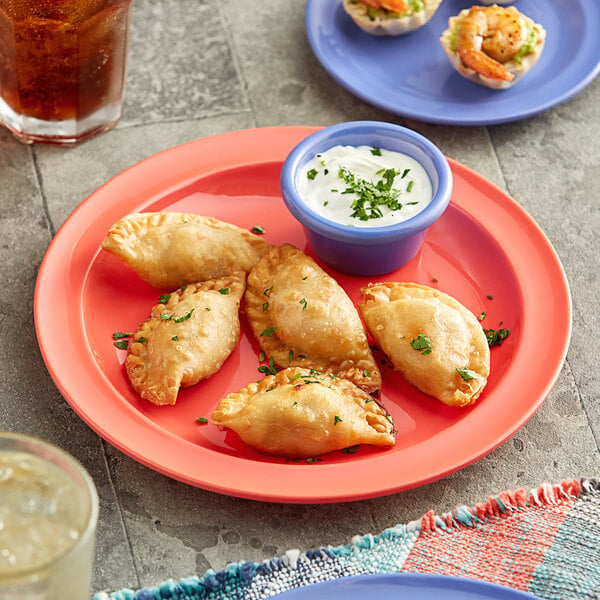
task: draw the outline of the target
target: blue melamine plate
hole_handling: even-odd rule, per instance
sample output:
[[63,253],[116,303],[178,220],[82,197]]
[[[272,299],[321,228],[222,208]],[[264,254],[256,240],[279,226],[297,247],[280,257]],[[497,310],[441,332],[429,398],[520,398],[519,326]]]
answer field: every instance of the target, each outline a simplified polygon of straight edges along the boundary
[[536,596],[507,587],[475,580],[438,575],[407,573],[380,575],[364,575],[344,578],[305,586],[277,595],[277,600],[540,600]]
[[546,46],[534,68],[513,86],[505,90],[492,90],[465,79],[452,68],[438,40],[447,26],[448,18],[476,3],[469,0],[444,0],[435,15],[425,26],[406,35],[393,37],[378,37],[362,32],[343,10],[342,0],[306,0],[305,23],[309,42],[318,60],[335,80],[361,99],[377,107],[402,116],[432,123],[456,125],[487,125],[518,120],[544,111],[569,99],[591,82],[600,70],[600,0],[517,0],[516,7],[547,30]]

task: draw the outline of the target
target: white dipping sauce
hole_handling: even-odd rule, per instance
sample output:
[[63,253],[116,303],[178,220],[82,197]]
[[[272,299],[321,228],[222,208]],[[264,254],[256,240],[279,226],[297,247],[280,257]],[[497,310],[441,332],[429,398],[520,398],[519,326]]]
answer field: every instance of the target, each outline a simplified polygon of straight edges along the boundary
[[[298,192],[309,207],[331,221],[358,227],[376,227],[392,225],[408,219],[419,213],[431,202],[433,194],[431,181],[421,164],[409,156],[398,152],[366,146],[342,146],[338,145],[314,157],[297,175]],[[361,189],[367,190],[365,194],[355,191],[341,193],[347,190]],[[380,192],[373,188],[379,184],[386,191]],[[369,199],[374,193],[377,198],[373,203]],[[387,178],[383,173],[391,168],[398,173],[387,171]],[[356,200],[357,206],[351,206]]]

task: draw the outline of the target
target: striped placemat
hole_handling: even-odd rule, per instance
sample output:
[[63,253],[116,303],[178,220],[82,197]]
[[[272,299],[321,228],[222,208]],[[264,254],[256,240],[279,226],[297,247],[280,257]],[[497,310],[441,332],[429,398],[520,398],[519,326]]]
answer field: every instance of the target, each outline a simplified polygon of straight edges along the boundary
[[284,591],[322,581],[363,574],[409,572],[442,574],[486,581],[524,591],[549,600],[600,599],[600,479],[577,479],[554,484],[542,484],[537,489],[505,491],[473,507],[462,506],[443,514],[426,513],[420,520],[394,526],[379,533],[356,536],[346,545],[306,550],[290,550],[283,555],[259,563],[248,561],[230,564],[222,571],[211,571],[177,581],[169,580],[150,588],[95,593],[95,600],[195,600],[199,599],[236,600],[261,600]]

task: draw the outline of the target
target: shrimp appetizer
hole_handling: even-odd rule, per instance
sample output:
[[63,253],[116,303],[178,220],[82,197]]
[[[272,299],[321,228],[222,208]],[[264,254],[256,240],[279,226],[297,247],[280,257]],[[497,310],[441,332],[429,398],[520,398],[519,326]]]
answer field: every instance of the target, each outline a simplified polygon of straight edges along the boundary
[[430,20],[443,0],[343,0],[344,9],[358,26],[369,34],[380,36],[394,36],[407,33],[423,26]]
[[440,39],[442,46],[454,68],[464,77],[487,87],[501,89],[512,86],[533,67],[539,58],[544,48],[546,33],[544,28],[517,10],[514,6],[507,7],[493,6],[476,6],[463,10],[457,16],[449,18],[449,26]]

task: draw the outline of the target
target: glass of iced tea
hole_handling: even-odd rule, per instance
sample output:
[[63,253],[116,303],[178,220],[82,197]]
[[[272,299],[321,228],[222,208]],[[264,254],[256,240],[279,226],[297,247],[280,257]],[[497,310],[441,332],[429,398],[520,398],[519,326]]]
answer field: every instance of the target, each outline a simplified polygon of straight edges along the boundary
[[113,127],[120,119],[125,75],[128,36],[129,0],[0,0],[0,121],[22,141],[74,145]]
[[1,432],[0,437],[0,599],[5,600],[85,600],[89,598],[98,512],[98,498],[92,478],[75,459],[65,452],[39,439],[21,434]]

